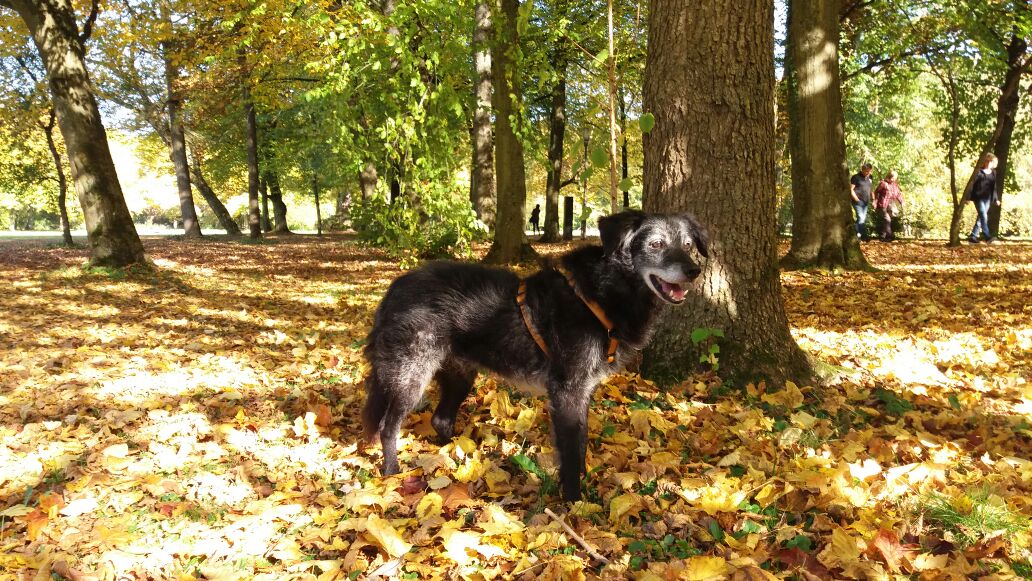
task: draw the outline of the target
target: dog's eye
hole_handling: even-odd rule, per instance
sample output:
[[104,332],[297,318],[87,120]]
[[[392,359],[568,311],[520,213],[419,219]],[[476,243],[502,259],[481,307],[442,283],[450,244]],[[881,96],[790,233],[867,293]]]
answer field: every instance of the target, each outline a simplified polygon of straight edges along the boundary
[[662,240],[655,240],[649,243],[650,248],[655,249],[661,249],[665,247],[666,246],[666,242]]

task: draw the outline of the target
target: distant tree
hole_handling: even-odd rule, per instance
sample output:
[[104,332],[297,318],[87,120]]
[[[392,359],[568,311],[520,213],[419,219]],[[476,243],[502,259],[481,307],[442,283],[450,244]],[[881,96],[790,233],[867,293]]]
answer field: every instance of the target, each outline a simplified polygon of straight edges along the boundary
[[492,101],[493,89],[491,48],[493,44],[492,6],[494,3],[488,0],[476,2],[472,40],[472,46],[474,53],[474,103],[472,134],[471,200],[477,217],[490,227],[494,227],[497,202],[494,169],[494,147],[492,131]]
[[121,190],[84,59],[84,44],[89,37],[96,17],[97,3],[80,32],[71,3],[67,0],[0,0],[0,6],[14,9],[26,25],[44,64],[57,118],[68,152],[73,180],[83,210],[91,253],[91,264],[105,266],[125,266],[144,262],[144,252]]
[[695,4],[676,0],[649,1],[648,48],[644,87],[644,109],[655,116],[655,127],[645,137],[644,210],[666,212],[690,211],[710,230],[714,240],[696,291],[688,294],[684,305],[670,311],[644,355],[643,373],[661,379],[681,379],[692,373],[704,351],[690,340],[696,329],[720,329],[725,338],[720,344],[719,365],[722,373],[746,379],[766,378],[776,382],[811,378],[810,362],[790,334],[782,299],[777,260],[774,172],[774,119],[773,0],[712,0]]
[[500,0],[501,9],[496,19],[497,49],[492,56],[493,77],[495,86],[494,103],[496,118],[495,145],[496,149],[495,168],[498,204],[494,241],[487,257],[488,261],[499,263],[513,263],[527,260],[535,254],[526,241],[524,213],[527,196],[523,145],[517,132],[523,129],[520,69],[519,0]]
[[788,87],[788,108],[790,121],[789,144],[791,163],[793,213],[791,246],[781,264],[789,268],[863,269],[869,267],[857,241],[850,202],[838,57],[840,0],[790,0],[788,16],[788,42],[785,67]]

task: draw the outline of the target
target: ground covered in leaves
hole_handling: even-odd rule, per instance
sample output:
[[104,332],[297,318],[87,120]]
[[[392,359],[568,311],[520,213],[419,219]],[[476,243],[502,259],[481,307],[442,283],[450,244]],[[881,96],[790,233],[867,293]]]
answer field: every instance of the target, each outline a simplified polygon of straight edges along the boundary
[[383,255],[343,239],[293,236],[265,242],[147,240],[154,269],[128,273],[82,269],[85,253],[24,242],[0,242],[0,272],[7,289],[0,310],[0,577],[95,579],[595,578],[684,579],[1031,578],[1029,520],[1032,510],[1032,244],[1011,243],[947,249],[936,242],[865,246],[878,273],[783,273],[787,307],[797,341],[843,377],[832,386],[725,386],[706,374],[664,391],[636,376],[616,376],[598,391],[590,414],[587,500],[569,507],[556,498],[554,456],[544,403],[484,378],[460,415],[461,436],[442,448],[433,443],[428,406],[411,417],[401,440],[402,475],[378,478],[379,449],[360,443],[358,413],[363,399],[361,346],[377,301],[399,269]]

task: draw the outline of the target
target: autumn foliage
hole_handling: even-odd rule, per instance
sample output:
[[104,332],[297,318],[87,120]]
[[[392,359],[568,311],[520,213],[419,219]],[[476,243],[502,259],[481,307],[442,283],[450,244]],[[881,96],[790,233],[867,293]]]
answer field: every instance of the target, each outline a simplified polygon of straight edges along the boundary
[[555,489],[556,464],[544,402],[483,377],[458,418],[461,434],[443,448],[433,443],[429,406],[412,415],[399,443],[405,473],[382,480],[378,475],[379,450],[358,440],[364,364],[360,350],[377,301],[399,271],[385,255],[358,247],[350,239],[295,236],[261,243],[145,240],[153,268],[122,271],[83,269],[84,252],[9,241],[0,245],[0,270],[8,289],[0,314],[0,575],[32,578],[341,579],[379,575],[406,578],[628,578],[651,579],[1010,578],[1031,576],[1032,452],[1032,244],[1015,242],[950,249],[931,242],[865,246],[865,253],[880,272],[832,275],[793,271],[782,276],[793,335],[821,364],[827,385],[725,385],[707,372],[664,390],[634,375],[617,375],[598,390],[590,413],[586,501],[564,506]]

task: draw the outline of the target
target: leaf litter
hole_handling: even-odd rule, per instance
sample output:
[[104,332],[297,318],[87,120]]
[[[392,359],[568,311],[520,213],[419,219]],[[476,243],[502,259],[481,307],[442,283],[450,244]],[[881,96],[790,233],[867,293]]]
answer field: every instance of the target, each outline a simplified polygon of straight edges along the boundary
[[799,345],[837,372],[829,386],[726,386],[704,373],[664,390],[630,373],[614,376],[598,390],[590,414],[586,500],[567,506],[557,500],[555,457],[544,402],[484,377],[460,413],[459,435],[445,446],[434,445],[429,406],[416,410],[399,442],[404,474],[378,477],[379,450],[360,440],[364,340],[376,303],[399,270],[386,256],[339,237],[292,236],[255,245],[217,239],[199,243],[170,239],[145,241],[154,268],[123,272],[80,268],[85,252],[16,242],[0,245],[0,269],[10,289],[0,311],[0,577],[83,579],[625,578],[650,579],[905,578],[1030,578],[1032,491],[1032,244],[1013,243],[948,250],[935,241],[864,247],[878,273],[783,272],[786,307]]

